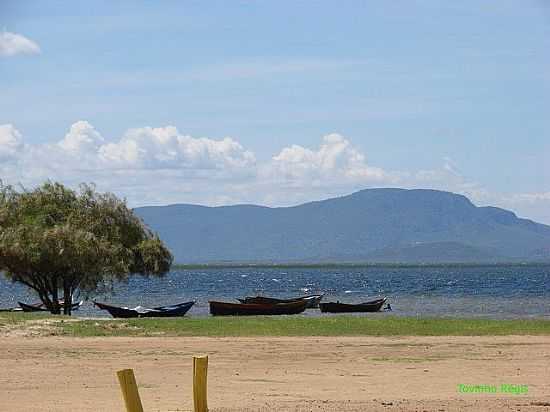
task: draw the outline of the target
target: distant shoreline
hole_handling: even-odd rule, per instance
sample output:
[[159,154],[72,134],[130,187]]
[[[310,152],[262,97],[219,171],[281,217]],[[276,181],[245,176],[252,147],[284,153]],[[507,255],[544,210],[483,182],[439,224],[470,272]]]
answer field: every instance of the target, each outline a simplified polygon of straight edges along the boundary
[[215,269],[234,268],[238,269],[257,268],[282,269],[300,269],[347,268],[432,268],[455,267],[459,268],[470,267],[550,267],[550,262],[496,262],[492,263],[482,262],[473,262],[457,263],[459,262],[439,263],[435,262],[429,263],[400,263],[352,262],[304,263],[271,263],[267,262],[249,263],[216,262],[214,263],[174,264],[171,269],[180,269],[184,270],[193,269]]

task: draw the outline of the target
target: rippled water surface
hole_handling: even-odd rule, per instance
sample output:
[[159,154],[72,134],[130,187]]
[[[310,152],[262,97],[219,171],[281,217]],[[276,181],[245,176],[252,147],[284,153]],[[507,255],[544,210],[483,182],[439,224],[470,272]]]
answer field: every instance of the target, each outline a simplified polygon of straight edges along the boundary
[[[500,266],[456,267],[365,267],[343,268],[219,268],[192,270],[174,270],[162,279],[135,277],[126,284],[115,285],[115,295],[98,295],[95,299],[116,304],[132,306],[155,306],[197,299],[197,303],[188,314],[192,316],[204,316],[208,314],[208,300],[223,300],[232,301],[238,297],[261,294],[277,297],[291,297],[306,294],[325,293],[324,301],[360,302],[376,296],[387,296],[392,305],[394,315],[507,318],[550,318],[550,266]],[[16,306],[18,301],[33,302],[37,299],[24,287],[6,282],[2,276],[0,280],[0,308]],[[79,312],[80,316],[106,316],[103,312],[94,309],[87,301]],[[319,310],[309,310],[304,316],[320,316]]]

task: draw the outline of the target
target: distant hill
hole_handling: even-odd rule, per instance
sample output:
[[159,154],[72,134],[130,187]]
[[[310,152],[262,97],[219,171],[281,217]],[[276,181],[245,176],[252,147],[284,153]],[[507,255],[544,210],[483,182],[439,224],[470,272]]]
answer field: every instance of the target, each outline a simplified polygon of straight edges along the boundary
[[142,207],[134,210],[165,241],[174,254],[176,263],[252,262],[368,262],[487,262],[529,260],[550,260],[550,226],[519,218],[513,212],[494,207],[476,207],[465,196],[436,190],[368,189],[346,196],[289,207],[272,208],[250,205],[211,207],[183,204],[155,207]]

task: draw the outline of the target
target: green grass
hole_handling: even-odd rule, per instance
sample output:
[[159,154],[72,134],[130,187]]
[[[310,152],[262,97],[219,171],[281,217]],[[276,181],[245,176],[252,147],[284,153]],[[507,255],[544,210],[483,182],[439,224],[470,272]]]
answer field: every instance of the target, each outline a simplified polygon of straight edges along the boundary
[[14,312],[0,312],[0,326],[5,326],[23,324],[28,321],[53,318],[49,313],[36,313]]
[[53,324],[49,322],[50,327],[55,328],[57,335],[80,337],[103,336],[213,336],[217,337],[232,336],[462,336],[523,335],[550,335],[550,320],[494,320],[402,317],[373,315],[361,316],[283,317],[215,317],[164,319],[82,320],[42,316],[38,317],[34,314],[0,314],[0,327],[16,327],[22,330],[32,320],[56,320]]

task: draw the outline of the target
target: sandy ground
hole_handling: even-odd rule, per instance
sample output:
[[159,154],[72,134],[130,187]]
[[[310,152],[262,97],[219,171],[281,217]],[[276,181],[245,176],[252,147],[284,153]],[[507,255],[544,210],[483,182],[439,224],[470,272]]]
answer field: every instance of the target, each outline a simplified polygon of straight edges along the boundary
[[[209,354],[209,407],[216,411],[464,411],[550,411],[550,337],[412,337],[390,338],[365,337],[255,338],[71,338],[49,337],[25,338],[13,336],[0,338],[0,411],[124,411],[115,374],[117,370],[130,367],[135,370],[145,411],[179,411],[192,409],[191,386],[192,354]],[[458,384],[528,384],[528,393],[523,395],[498,394],[463,394],[456,391]]]

